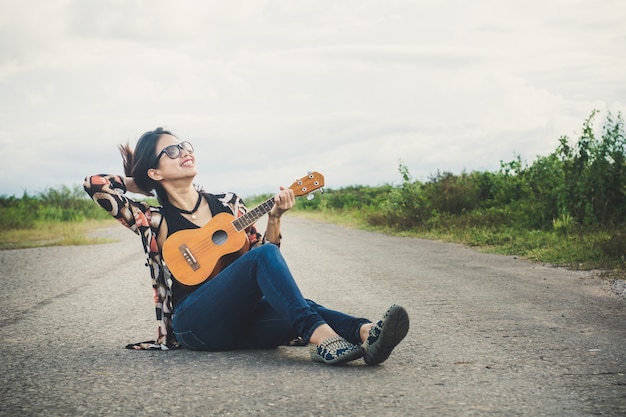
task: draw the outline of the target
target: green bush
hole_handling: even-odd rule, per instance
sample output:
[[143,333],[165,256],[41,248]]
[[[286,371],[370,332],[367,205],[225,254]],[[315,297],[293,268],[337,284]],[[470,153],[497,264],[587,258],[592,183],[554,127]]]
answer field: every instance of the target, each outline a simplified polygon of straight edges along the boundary
[[471,172],[458,175],[448,172],[437,172],[424,183],[412,180],[408,167],[401,162],[398,167],[403,183],[398,186],[387,186],[376,189],[354,186],[327,192],[323,200],[316,203],[316,209],[329,211],[348,210],[373,227],[399,231],[434,232],[448,234],[468,243],[480,245],[498,245],[505,249],[545,259],[556,259],[569,253],[571,264],[584,261],[623,264],[626,251],[626,156],[623,121],[620,113],[616,118],[609,114],[602,128],[602,135],[597,139],[592,122],[597,112],[593,111],[583,125],[582,133],[576,144],[570,144],[568,137],[560,137],[558,149],[546,156],[539,156],[530,165],[518,155],[510,162],[500,162],[500,170],[496,172]]
[[107,219],[111,217],[90,199],[79,185],[72,188],[62,186],[58,188],[49,188],[38,194],[32,196],[25,191],[21,198],[0,196],[0,230],[21,229],[29,229],[35,227],[36,222],[75,222],[87,219]]
[[0,230],[21,229],[28,229],[34,227],[36,219],[36,214],[30,211],[24,209],[17,206],[11,207],[0,207]]
[[560,145],[556,152],[563,164],[564,186],[560,197],[563,204],[562,210],[574,217],[580,223],[586,225],[601,225],[605,226],[623,224],[626,218],[626,152],[623,120],[620,113],[615,119],[610,113],[602,129],[603,133],[600,139],[596,138],[593,127],[593,119],[597,112],[595,110],[583,125],[583,132],[576,144],[571,145],[569,139],[564,135],[560,140]]

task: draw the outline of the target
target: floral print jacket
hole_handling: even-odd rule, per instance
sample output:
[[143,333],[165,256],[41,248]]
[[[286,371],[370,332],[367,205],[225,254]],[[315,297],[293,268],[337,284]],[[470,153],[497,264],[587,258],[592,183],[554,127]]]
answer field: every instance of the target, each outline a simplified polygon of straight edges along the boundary
[[[173,336],[171,329],[172,308],[171,297],[171,287],[172,277],[161,256],[161,250],[158,246],[157,239],[159,227],[163,219],[161,207],[151,205],[146,202],[133,200],[126,195],[127,190],[123,177],[116,175],[101,174],[85,177],[84,189],[96,203],[103,208],[122,224],[141,237],[151,278],[158,327],[156,340],[131,344],[126,348],[137,349],[157,349],[166,350],[180,346]],[[236,194],[230,193],[213,194],[237,217],[246,213],[247,209],[243,202]],[[246,230],[251,248],[264,243],[265,239],[258,232],[255,225]]]

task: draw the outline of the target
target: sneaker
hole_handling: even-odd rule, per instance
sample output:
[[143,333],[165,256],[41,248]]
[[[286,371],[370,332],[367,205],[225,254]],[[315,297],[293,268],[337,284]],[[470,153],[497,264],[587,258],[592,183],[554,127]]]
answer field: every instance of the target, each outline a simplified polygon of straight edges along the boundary
[[311,344],[310,351],[311,357],[313,361],[334,365],[343,363],[363,357],[364,352],[362,345],[355,345],[340,336],[336,335],[325,340],[319,345]]
[[385,361],[390,355],[392,351],[404,338],[408,332],[409,328],[409,319],[408,314],[403,307],[393,304],[387,311],[381,320],[374,324],[370,330],[368,338],[362,345],[364,352],[364,360],[367,365],[376,365]]

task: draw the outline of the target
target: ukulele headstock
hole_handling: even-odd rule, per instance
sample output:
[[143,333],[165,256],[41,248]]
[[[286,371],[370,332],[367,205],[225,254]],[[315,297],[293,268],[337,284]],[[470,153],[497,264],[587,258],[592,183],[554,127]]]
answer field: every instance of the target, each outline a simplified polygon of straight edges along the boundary
[[308,195],[307,199],[312,199],[313,195],[312,192],[319,189],[323,193],[322,187],[324,186],[324,176],[318,172],[310,172],[306,175],[296,180],[289,188],[293,190],[296,197],[299,197],[304,195]]

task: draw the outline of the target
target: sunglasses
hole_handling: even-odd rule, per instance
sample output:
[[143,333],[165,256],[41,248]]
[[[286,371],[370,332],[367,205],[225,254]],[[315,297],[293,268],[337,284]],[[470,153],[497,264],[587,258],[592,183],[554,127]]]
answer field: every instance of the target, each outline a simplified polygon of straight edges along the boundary
[[160,151],[155,160],[155,166],[157,165],[162,155],[166,154],[169,158],[174,159],[178,158],[180,155],[180,151],[183,150],[190,154],[194,152],[193,146],[188,141],[184,141],[177,144],[167,146]]

